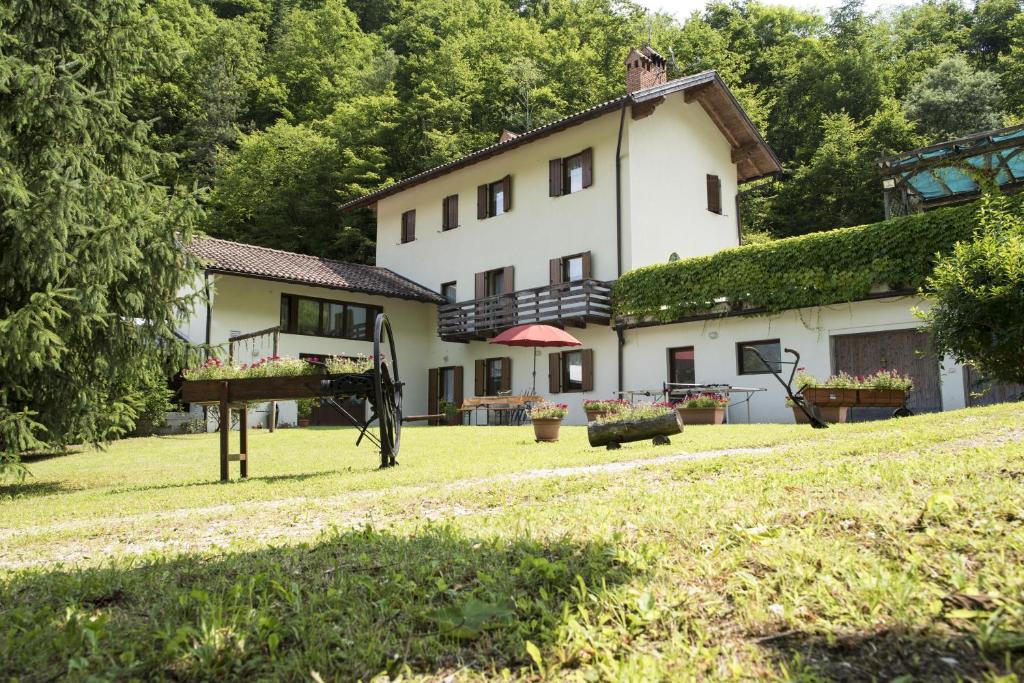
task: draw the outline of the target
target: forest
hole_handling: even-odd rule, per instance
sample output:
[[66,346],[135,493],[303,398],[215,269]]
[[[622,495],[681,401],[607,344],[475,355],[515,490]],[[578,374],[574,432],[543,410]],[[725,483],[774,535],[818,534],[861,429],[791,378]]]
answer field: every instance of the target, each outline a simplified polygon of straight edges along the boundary
[[722,75],[783,162],[785,174],[746,186],[743,198],[744,234],[754,241],[882,219],[881,189],[875,162],[882,155],[1020,121],[1024,110],[1024,15],[1018,0],[980,0],[973,6],[954,0],[930,0],[869,14],[858,0],[851,0],[826,15],[753,1],[711,2],[681,22],[631,3],[608,0],[156,0],[144,6],[152,28],[150,61],[135,77],[132,115],[152,123],[155,144],[173,160],[161,169],[167,185],[206,188],[204,230],[211,235],[353,261],[373,262],[373,223],[370,214],[342,215],[336,205],[386,184],[495,142],[502,129],[521,132],[622,94],[624,58],[630,48],[649,43],[669,59],[670,78],[713,68]]

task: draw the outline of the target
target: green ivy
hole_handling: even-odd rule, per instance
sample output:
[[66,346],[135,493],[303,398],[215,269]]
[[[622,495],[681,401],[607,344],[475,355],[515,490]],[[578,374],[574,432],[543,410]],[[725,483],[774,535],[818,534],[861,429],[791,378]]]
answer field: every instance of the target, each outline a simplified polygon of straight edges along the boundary
[[[970,241],[977,225],[977,203],[973,203],[866,225],[821,232],[766,243],[741,246],[710,255],[639,268],[624,274],[613,286],[614,309],[616,317],[669,322],[689,317],[738,311],[767,315],[790,309],[864,300],[876,285],[887,285],[894,290],[919,289],[933,271],[937,253],[948,253],[958,241]],[[1024,213],[1024,196],[1010,197],[1008,204],[1014,213]]]

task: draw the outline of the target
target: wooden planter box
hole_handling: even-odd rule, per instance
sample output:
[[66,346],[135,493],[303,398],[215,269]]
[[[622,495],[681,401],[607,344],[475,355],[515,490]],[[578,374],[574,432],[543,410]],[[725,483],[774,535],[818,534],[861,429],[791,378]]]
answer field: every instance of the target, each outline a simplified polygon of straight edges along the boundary
[[215,403],[220,401],[222,388],[226,381],[228,385],[228,403],[260,402],[275,400],[289,400],[314,397],[322,394],[321,381],[337,376],[325,375],[300,375],[296,376],[264,377],[239,379],[187,381],[182,384],[181,391],[182,401],[189,403]]
[[858,390],[854,389],[820,388],[804,388],[801,393],[808,403],[820,406],[850,407],[858,404]]
[[907,392],[902,390],[859,389],[858,392],[858,399],[856,405],[864,407],[886,407],[899,408],[906,404],[906,400]]
[[677,407],[676,409],[684,424],[687,425],[719,425],[724,423],[725,415],[725,408],[691,408]]
[[[849,408],[845,406],[827,406],[817,406],[820,416],[826,423],[843,423],[847,422]],[[794,415],[797,424],[809,424],[810,421],[805,413],[799,407],[792,407]]]
[[607,415],[609,411],[605,410],[585,410],[586,416],[588,422],[592,422],[601,417]]

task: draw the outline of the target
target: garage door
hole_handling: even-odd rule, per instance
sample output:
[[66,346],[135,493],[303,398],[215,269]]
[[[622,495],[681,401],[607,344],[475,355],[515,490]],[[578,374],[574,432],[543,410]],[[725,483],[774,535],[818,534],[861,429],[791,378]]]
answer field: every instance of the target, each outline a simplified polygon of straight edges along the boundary
[[1024,385],[1018,384],[1008,384],[988,381],[969,366],[963,368],[966,394],[966,402],[968,406],[982,406],[1005,402],[1018,401],[1024,397]]
[[[833,363],[833,372],[844,371],[852,375],[868,375],[880,369],[895,370],[914,378],[914,388],[908,399],[908,407],[915,413],[942,411],[938,361],[932,349],[929,336],[916,330],[895,330],[883,332],[831,336]],[[892,411],[888,409],[869,409],[859,408],[852,411],[852,418],[857,421],[868,419],[876,419],[890,415]]]

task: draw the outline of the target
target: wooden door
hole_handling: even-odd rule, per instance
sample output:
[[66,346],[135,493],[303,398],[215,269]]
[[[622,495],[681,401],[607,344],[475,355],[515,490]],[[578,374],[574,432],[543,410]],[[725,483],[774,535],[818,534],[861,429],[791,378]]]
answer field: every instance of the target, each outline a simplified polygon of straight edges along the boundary
[[[908,398],[908,408],[915,413],[942,411],[938,360],[933,352],[929,336],[913,329],[831,336],[833,373],[844,371],[854,376],[871,374],[880,369],[894,370],[911,376],[914,381],[914,388]],[[851,412],[851,420],[856,421],[885,418],[893,414],[891,409],[854,408]]]
[[982,406],[1015,401],[1024,400],[1024,385],[1018,384],[1008,384],[988,381],[974,369],[966,365],[963,370],[967,406]]

